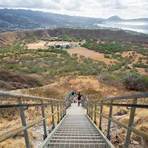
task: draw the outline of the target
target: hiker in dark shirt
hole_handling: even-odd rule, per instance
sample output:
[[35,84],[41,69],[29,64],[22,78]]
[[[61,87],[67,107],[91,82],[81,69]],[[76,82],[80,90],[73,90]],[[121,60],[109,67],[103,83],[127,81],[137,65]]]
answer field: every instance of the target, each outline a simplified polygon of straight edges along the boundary
[[82,94],[81,96],[80,92],[78,92],[77,96],[78,102],[78,106],[80,106]]

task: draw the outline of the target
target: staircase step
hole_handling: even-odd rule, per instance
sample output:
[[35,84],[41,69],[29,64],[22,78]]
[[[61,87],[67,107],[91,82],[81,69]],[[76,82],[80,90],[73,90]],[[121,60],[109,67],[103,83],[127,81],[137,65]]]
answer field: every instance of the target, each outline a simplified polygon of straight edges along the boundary
[[93,134],[89,133],[84,133],[86,134],[82,133],[84,134],[80,133],[79,134],[77,133],[72,133],[74,134],[68,133],[56,133],[53,135],[64,136],[99,136],[99,134],[97,133],[91,133]]
[[76,136],[57,136],[55,135],[51,138],[54,139],[60,139],[58,138],[64,139],[68,139],[66,138],[73,139],[101,139],[103,137],[99,136],[78,136],[80,135]]
[[106,144],[104,143],[95,143],[97,144],[89,143],[91,144],[85,143],[86,144],[78,143],[69,143],[71,144],[65,143],[51,143],[47,146],[50,148],[106,148]]
[[101,139],[52,139],[51,138],[50,143],[102,143],[105,141]]

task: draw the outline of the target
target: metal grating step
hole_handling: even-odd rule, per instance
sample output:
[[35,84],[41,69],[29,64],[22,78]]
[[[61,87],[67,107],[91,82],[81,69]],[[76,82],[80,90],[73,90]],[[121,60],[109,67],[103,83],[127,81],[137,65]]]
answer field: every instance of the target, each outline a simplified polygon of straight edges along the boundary
[[104,140],[102,137],[95,128],[84,115],[82,117],[82,115],[77,117],[76,116],[72,117],[72,116],[65,118],[62,123],[54,133],[52,137],[48,141],[48,147],[51,148],[106,148],[106,145]]
[[53,139],[53,138],[48,142],[53,143],[53,142],[58,143],[101,143],[99,142],[103,143],[105,141],[102,139]]
[[63,130],[65,129],[62,130],[58,129],[57,132],[75,132],[88,133],[92,133],[96,132],[97,134],[96,130],[92,129],[87,130],[75,129],[67,129]]
[[101,136],[97,133],[96,135],[96,133],[90,134],[92,133],[87,134],[86,132],[86,134],[82,133],[84,134],[80,133],[56,133],[53,135],[64,136]]
[[106,148],[106,145],[104,143],[94,144],[88,144],[76,143],[78,144],[74,143],[67,144],[63,143],[50,143],[48,146],[48,148]]
[[63,139],[102,139],[102,137],[100,136],[78,136],[80,135],[76,136],[71,135],[73,136],[55,136],[55,135],[51,138],[54,139],[60,139],[58,138]]

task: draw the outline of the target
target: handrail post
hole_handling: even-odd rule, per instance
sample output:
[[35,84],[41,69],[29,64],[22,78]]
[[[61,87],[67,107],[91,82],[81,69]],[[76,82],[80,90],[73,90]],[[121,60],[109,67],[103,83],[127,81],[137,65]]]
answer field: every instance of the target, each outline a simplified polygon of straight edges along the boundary
[[100,113],[99,124],[99,129],[102,130],[102,115],[103,105],[103,101],[101,101],[100,109]]
[[94,122],[96,125],[96,117],[97,105],[95,101],[94,113]]
[[88,106],[90,106],[88,101],[87,103],[87,114],[90,118],[90,107]]
[[94,106],[92,102],[92,121],[94,121]]
[[93,120],[94,117],[94,106],[92,102],[92,122],[94,119]]
[[59,106],[59,102],[57,102],[57,123],[61,122],[60,121],[60,113]]
[[55,127],[54,114],[54,108],[53,101],[51,101],[51,107],[52,119],[52,129],[56,128]]
[[66,107],[63,101],[63,118],[66,114]]
[[89,101],[88,111],[89,113],[89,117],[91,117],[91,106]]
[[89,115],[88,106],[88,102],[86,107],[87,115]]
[[[128,148],[130,143],[130,138],[132,130],[131,128],[132,128],[134,121],[135,114],[136,108],[135,107],[131,107],[130,111],[130,115],[129,119],[127,132],[124,145],[124,148]],[[133,100],[133,104],[137,104],[137,98]]]
[[90,108],[90,117],[92,121],[93,118],[93,106],[91,101]]
[[62,111],[63,113],[62,107],[62,103],[60,101],[60,121],[62,118],[62,113],[63,115]]
[[111,137],[110,133],[111,123],[112,113],[112,109],[113,107],[112,106],[113,100],[111,100],[110,105],[110,107],[108,119],[108,124],[107,133],[107,137],[110,141]]
[[41,104],[41,109],[43,120],[43,126],[44,132],[43,139],[46,139],[47,135],[47,129],[46,125],[45,112],[45,108],[42,100],[41,102],[42,106]]
[[[24,127],[28,126],[27,125],[27,124],[24,111],[24,107],[19,106],[21,107],[19,107],[20,115],[23,128]],[[27,129],[24,129],[24,136],[26,148],[31,148],[30,141],[29,142],[29,137]],[[19,102],[20,106],[22,103],[22,102],[20,99]]]

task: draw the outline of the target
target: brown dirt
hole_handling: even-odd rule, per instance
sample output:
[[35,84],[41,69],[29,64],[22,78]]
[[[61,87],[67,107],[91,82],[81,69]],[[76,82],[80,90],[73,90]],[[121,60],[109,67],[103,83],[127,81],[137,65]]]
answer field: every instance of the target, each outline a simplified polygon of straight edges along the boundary
[[19,89],[24,88],[28,88],[33,87],[40,86],[40,82],[34,77],[24,75],[13,73],[15,72],[1,71],[0,72],[0,89],[7,90]]
[[75,42],[61,41],[49,41],[39,40],[36,42],[26,44],[26,47],[29,49],[48,49],[48,46],[53,46],[59,44],[59,45],[68,44],[68,43],[74,46],[78,46],[79,42]]
[[11,45],[13,44],[11,43],[14,43],[17,39],[17,34],[12,32],[8,32],[4,33],[0,33],[0,47]]
[[24,138],[21,138],[17,139],[8,139],[8,140],[1,143],[0,144],[0,148],[25,148],[26,146],[25,145]]
[[32,43],[27,44],[26,47],[29,49],[47,49],[48,47],[46,45],[46,41],[44,41],[40,40],[40,41]]
[[105,58],[103,53],[99,53],[92,50],[88,50],[90,49],[79,47],[81,48],[78,48],[68,49],[68,53],[72,55],[75,54],[79,55],[80,56],[84,56],[84,57],[99,61],[104,62],[107,64],[112,64],[118,61],[115,61],[117,60]]
[[144,68],[136,68],[136,69],[139,73],[143,75],[147,75],[148,77],[148,72],[144,70],[146,69]]
[[[121,57],[127,58],[125,57],[130,58],[133,60],[132,63],[133,64],[137,63],[139,60],[140,59],[147,58],[145,56],[141,54],[136,52],[137,51],[124,51],[121,55],[123,56]],[[146,61],[146,60],[142,60],[144,63],[145,65]]]
[[29,94],[31,93],[32,95],[34,94],[42,96],[49,96],[53,98],[57,97],[61,98],[61,97],[65,96],[65,94],[72,90],[81,91],[81,92],[93,94],[93,93],[98,92],[98,94],[100,94],[104,96],[113,96],[125,94],[124,95],[127,93],[128,94],[129,92],[123,89],[119,89],[119,86],[118,88],[114,86],[108,86],[108,85],[98,81],[98,79],[94,76],[66,76],[64,77],[59,78],[52,83],[51,84],[36,88],[28,89],[23,89],[14,91],[17,92],[21,92]]

